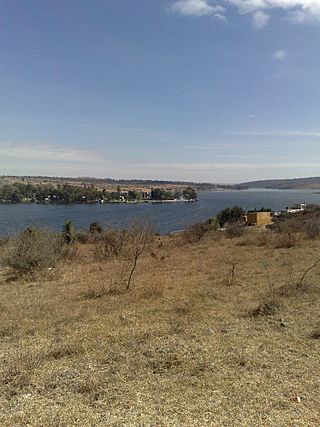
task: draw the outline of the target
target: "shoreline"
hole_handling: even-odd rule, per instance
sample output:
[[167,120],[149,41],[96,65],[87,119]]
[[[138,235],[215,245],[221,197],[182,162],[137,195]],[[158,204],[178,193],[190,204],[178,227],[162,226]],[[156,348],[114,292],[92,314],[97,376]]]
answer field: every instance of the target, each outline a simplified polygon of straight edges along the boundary
[[29,201],[25,202],[20,202],[0,201],[0,205],[86,205],[109,204],[139,204],[150,203],[154,204],[165,203],[193,203],[198,201],[198,199],[192,199],[188,200],[150,200],[128,201],[119,201],[117,200],[111,201],[79,202],[43,202],[37,201],[33,202]]

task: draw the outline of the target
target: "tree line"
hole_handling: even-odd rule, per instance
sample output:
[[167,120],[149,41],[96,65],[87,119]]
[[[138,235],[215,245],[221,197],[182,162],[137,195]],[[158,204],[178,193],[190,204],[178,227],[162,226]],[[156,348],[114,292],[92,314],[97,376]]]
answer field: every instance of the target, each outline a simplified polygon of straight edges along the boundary
[[13,203],[29,202],[48,203],[87,203],[125,201],[134,201],[147,200],[162,201],[179,199],[188,200],[194,200],[198,197],[196,192],[193,188],[188,187],[183,190],[175,190],[171,191],[161,188],[155,188],[148,192],[143,192],[134,190],[122,191],[119,186],[116,191],[108,191],[105,189],[97,189],[94,185],[82,186],[78,186],[67,184],[58,184],[56,187],[51,184],[39,185],[35,185],[28,183],[15,183],[8,184],[0,188],[0,202]]

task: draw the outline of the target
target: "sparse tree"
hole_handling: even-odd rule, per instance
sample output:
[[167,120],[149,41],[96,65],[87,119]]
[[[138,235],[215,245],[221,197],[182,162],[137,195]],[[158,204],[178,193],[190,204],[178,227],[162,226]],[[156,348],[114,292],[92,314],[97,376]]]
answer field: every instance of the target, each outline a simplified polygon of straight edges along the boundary
[[128,262],[129,268],[129,274],[126,280],[126,288],[129,289],[131,284],[133,275],[136,269],[138,261],[141,256],[145,251],[148,246],[153,242],[155,234],[154,229],[148,222],[144,223],[139,221],[134,221],[129,227],[125,234],[123,247],[122,252],[122,256],[125,261]]

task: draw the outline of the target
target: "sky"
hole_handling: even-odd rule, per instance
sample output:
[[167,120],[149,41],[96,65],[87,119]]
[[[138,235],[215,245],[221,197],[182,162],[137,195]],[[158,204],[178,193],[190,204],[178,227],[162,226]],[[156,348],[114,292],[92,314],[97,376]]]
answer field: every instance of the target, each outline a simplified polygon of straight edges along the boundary
[[168,179],[200,182],[233,183],[259,179],[320,176],[320,0],[27,0],[0,0],[0,175],[88,176],[105,178]]

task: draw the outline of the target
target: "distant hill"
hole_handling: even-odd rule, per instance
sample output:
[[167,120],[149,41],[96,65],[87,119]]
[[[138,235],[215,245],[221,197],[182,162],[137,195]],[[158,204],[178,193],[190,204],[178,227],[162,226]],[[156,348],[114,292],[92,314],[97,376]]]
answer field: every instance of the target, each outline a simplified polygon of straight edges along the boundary
[[308,178],[282,179],[278,179],[262,180],[242,183],[237,186],[243,189],[246,188],[254,188],[277,189],[311,189],[320,190],[320,177],[310,177]]
[[237,189],[241,189],[236,185],[205,183],[198,183],[186,181],[157,180],[127,179],[98,178],[90,177],[76,177],[78,178],[64,177],[36,176],[0,176],[0,186],[7,184],[11,184],[15,182],[28,182],[37,185],[51,184],[55,185],[60,184],[81,185],[92,185],[99,187],[115,188],[119,186],[122,188],[149,188],[156,187],[167,188],[192,187],[198,191],[215,191]]
[[158,180],[122,179],[83,177],[72,178],[68,177],[31,176],[30,176],[0,176],[0,186],[7,184],[11,184],[15,182],[28,182],[34,184],[51,184],[55,185],[59,184],[82,185],[92,185],[96,187],[105,187],[113,189],[118,187],[130,189],[135,188],[150,188],[154,187],[169,188],[175,188],[191,186],[198,191],[211,191],[238,190],[251,188],[272,189],[303,189],[320,190],[320,177],[315,177],[288,179],[275,179],[251,181],[233,185],[212,183],[199,183],[187,181]]

